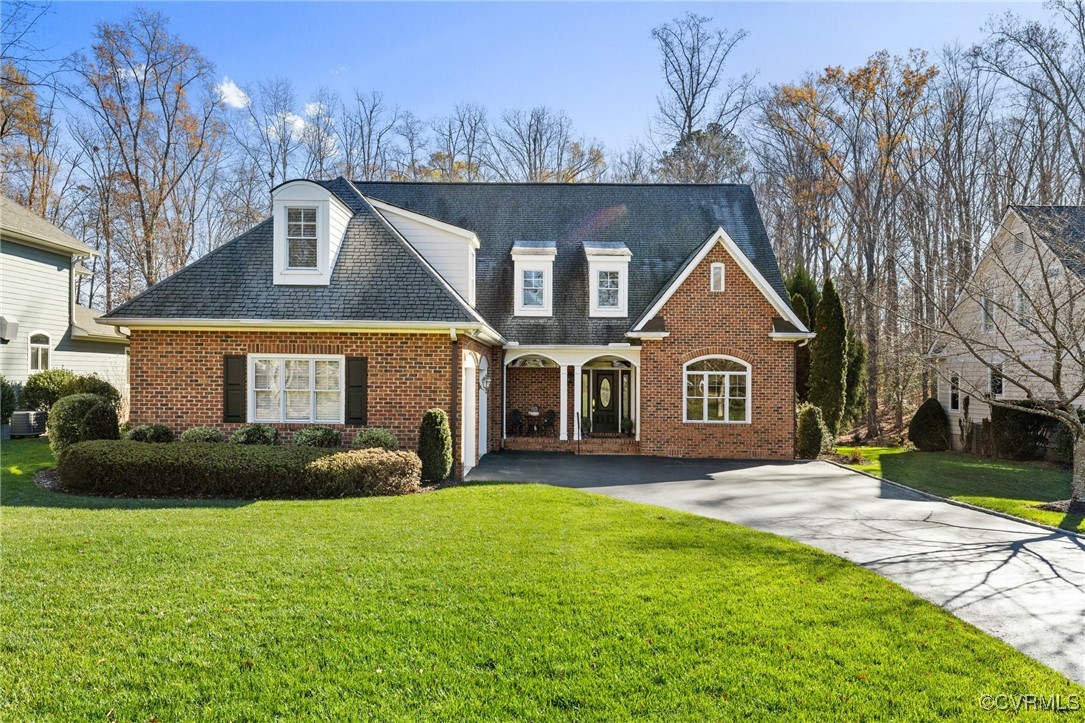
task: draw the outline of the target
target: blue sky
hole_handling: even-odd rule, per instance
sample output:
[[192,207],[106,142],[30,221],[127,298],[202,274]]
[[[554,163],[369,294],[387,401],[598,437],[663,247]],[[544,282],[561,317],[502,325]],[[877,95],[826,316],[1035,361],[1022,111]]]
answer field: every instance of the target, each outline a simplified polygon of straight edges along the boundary
[[[243,87],[274,76],[291,77],[303,98],[322,84],[348,95],[353,88],[381,90],[391,101],[425,118],[445,113],[458,101],[476,101],[495,113],[508,108],[545,104],[568,111],[579,131],[615,147],[644,134],[662,83],[650,29],[689,10],[713,17],[719,26],[750,31],[750,37],[737,48],[730,68],[737,74],[756,71],[763,82],[788,82],[829,65],[855,66],[880,48],[899,54],[917,46],[935,52],[948,43],[970,44],[978,40],[987,17],[1007,10],[1042,19],[1048,14],[1039,3],[584,3],[495,3],[169,2],[145,4],[171,17],[173,30],[215,62],[219,79],[227,76]],[[133,4],[59,2],[42,23],[37,41],[58,55],[89,46],[96,22],[124,18]]]

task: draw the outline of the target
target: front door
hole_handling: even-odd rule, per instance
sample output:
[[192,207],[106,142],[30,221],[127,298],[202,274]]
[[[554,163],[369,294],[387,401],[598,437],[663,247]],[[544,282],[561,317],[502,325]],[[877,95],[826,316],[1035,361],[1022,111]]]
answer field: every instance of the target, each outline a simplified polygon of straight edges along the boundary
[[617,413],[619,392],[617,382],[617,371],[595,371],[593,375],[592,403],[593,407],[592,420],[592,432],[599,433],[617,433],[619,429],[619,422]]

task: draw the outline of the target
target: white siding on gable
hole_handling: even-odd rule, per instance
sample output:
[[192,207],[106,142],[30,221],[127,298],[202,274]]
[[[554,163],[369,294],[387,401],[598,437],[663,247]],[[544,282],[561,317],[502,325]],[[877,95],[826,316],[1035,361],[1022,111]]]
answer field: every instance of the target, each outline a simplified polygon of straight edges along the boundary
[[381,212],[396,229],[434,268],[445,280],[473,306],[477,303],[475,298],[473,261],[474,257],[472,242],[465,237],[395,212],[383,207]]

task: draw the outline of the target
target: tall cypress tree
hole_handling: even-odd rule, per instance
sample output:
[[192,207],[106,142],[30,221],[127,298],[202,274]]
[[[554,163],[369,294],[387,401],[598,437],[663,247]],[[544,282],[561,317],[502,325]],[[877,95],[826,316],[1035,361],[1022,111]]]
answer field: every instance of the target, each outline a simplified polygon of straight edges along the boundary
[[796,293],[804,297],[809,315],[809,322],[808,329],[812,329],[817,321],[817,309],[821,296],[816,283],[801,262],[786,279],[785,285],[788,292],[793,298]]
[[812,344],[812,359],[808,384],[808,400],[821,409],[826,425],[834,436],[839,432],[846,400],[847,342],[847,329],[841,300],[831,280],[826,278],[816,315],[815,327],[816,337]]
[[847,366],[845,388],[845,405],[844,420],[845,424],[856,425],[862,420],[867,401],[866,392],[866,382],[867,378],[866,361],[867,352],[865,343],[850,326],[847,331]]
[[[810,344],[796,348],[795,390],[799,402],[805,402],[808,398],[808,380],[810,372],[811,357]],[[792,307],[807,329],[812,329],[808,307],[804,296],[796,291],[791,298]]]

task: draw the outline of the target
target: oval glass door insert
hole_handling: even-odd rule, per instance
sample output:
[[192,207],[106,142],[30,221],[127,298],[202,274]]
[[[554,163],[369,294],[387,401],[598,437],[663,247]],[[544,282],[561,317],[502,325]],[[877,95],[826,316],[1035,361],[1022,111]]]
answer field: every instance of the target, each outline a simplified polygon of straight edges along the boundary
[[602,407],[606,408],[610,406],[611,396],[611,385],[609,377],[605,377],[600,382],[599,392],[600,398],[600,403]]

